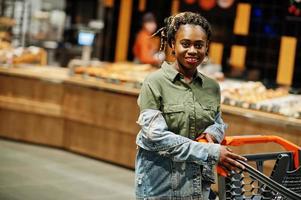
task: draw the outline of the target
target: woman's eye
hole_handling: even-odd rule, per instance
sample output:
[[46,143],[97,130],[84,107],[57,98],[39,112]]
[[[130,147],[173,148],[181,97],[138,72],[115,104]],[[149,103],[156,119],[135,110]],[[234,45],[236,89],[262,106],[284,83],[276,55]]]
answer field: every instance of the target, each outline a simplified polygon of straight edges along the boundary
[[203,47],[203,44],[195,44],[195,46],[194,44],[195,48],[200,49]]
[[184,48],[187,48],[191,45],[187,42],[182,42],[184,43],[181,43]]

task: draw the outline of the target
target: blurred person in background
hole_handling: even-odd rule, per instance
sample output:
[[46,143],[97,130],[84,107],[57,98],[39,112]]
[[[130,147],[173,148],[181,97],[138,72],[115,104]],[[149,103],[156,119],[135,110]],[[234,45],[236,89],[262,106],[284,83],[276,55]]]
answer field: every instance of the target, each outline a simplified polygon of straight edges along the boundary
[[152,13],[147,13],[143,15],[142,22],[142,27],[140,31],[139,31],[137,35],[134,43],[133,52],[135,60],[135,62],[143,64],[149,64],[157,66],[162,62],[162,57],[161,59],[158,53],[158,42],[156,42],[155,38],[152,37],[152,34],[156,31],[157,27],[156,19]]

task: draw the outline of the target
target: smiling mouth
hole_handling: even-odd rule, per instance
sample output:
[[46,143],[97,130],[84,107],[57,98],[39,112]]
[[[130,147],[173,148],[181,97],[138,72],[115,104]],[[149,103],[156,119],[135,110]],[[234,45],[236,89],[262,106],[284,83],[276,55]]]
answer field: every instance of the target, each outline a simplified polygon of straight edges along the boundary
[[186,62],[189,63],[193,64],[198,62],[199,59],[195,57],[189,57],[185,58]]

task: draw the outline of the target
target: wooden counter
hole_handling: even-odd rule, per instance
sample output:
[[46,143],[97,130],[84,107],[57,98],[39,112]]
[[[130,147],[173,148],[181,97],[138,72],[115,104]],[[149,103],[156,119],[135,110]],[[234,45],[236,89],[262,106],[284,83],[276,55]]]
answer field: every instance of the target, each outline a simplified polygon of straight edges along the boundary
[[[240,108],[226,105],[222,105],[223,116],[223,120],[228,124],[228,128],[226,134],[230,136],[231,135],[277,135],[298,145],[301,146],[301,120],[299,119],[291,118],[275,114],[267,113],[254,110]],[[259,153],[275,151],[279,151],[283,150],[279,145],[273,144],[252,144],[233,149],[242,154],[249,153]]]
[[136,100],[138,91],[132,89],[122,88],[116,85],[106,83],[102,83],[96,80],[87,81],[79,78],[72,78],[64,83],[65,92],[63,104],[65,123],[65,147],[73,151],[78,152],[130,167],[134,167],[135,156],[136,150],[135,139],[139,129],[138,125],[135,123],[138,117],[138,112]]
[[63,147],[63,135],[64,122],[61,105],[62,105],[64,90],[62,82],[67,78],[67,71],[59,68],[51,68],[30,67],[26,68],[0,68],[0,135],[4,137],[31,142],[50,145],[59,147]]
[[[137,96],[140,90],[127,87],[103,82],[99,80],[90,78],[86,80],[78,76],[69,78],[67,69],[47,67],[43,68],[35,67],[33,68],[0,68],[0,136],[13,139],[58,147],[122,165],[128,167],[134,167],[136,149],[135,138],[139,128],[136,122],[138,117]],[[226,134],[233,135],[259,134],[268,135],[278,135],[301,146],[301,120],[263,112],[222,105],[224,121],[230,126]],[[280,151],[279,145],[269,144],[261,144],[237,148],[235,150],[241,153]]]

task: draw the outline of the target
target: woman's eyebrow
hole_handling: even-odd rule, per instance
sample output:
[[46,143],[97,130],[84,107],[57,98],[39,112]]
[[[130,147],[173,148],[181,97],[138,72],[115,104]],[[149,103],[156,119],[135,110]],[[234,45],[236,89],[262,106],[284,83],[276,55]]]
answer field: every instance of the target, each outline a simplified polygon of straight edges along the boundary
[[194,40],[194,41],[190,39],[184,39],[186,38],[179,40],[181,41],[187,41],[200,42],[205,42],[205,40]]
[[204,43],[206,41],[202,40],[196,40],[193,42],[199,42]]
[[192,41],[189,39],[182,39],[179,41]]

